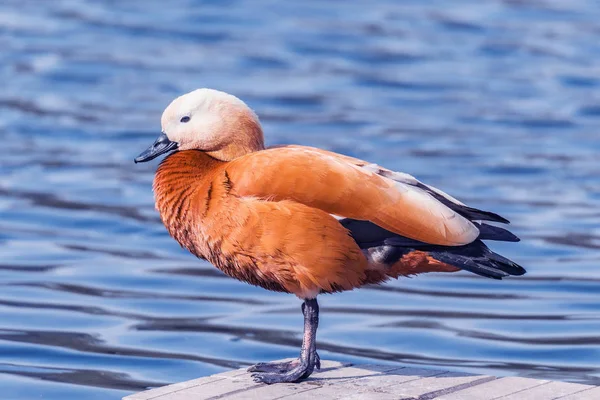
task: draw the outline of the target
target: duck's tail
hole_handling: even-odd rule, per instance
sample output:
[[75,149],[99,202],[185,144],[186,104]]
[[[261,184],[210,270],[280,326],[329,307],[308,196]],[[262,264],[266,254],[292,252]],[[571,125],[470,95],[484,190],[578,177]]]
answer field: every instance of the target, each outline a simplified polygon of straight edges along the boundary
[[500,279],[512,275],[519,276],[527,273],[524,268],[510,260],[492,251],[480,240],[476,241],[464,246],[454,247],[446,247],[429,250],[430,256],[439,261],[482,276],[495,279]]
[[472,222],[480,229],[480,236],[474,242],[461,246],[445,246],[433,245],[421,242],[392,233],[368,221],[345,219],[340,221],[350,232],[357,243],[373,264],[389,266],[385,271],[392,277],[416,273],[441,271],[450,272],[462,269],[488,278],[499,279],[512,275],[519,276],[526,273],[525,269],[512,261],[492,251],[481,240],[489,240],[513,242],[518,242],[520,239],[506,229],[483,223]]

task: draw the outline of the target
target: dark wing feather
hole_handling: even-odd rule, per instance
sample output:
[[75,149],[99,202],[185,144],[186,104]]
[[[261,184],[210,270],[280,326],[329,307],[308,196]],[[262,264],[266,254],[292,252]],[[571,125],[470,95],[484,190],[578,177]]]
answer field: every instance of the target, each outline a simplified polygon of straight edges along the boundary
[[435,259],[482,276],[497,279],[512,275],[523,275],[526,271],[522,267],[508,259],[491,251],[480,239],[507,241],[519,241],[517,237],[505,229],[485,224],[476,224],[481,233],[479,238],[473,242],[462,246],[438,246],[418,241],[395,234],[380,227],[371,222],[345,218],[339,221],[350,233],[359,246],[364,250],[377,248],[385,254],[385,262],[391,265],[398,261],[403,255],[415,250],[426,251]]
[[499,227],[483,223],[479,223],[473,222],[480,232],[478,239],[483,240],[489,240],[511,242],[518,242],[521,240],[515,235],[506,229]]
[[511,275],[519,276],[525,274],[526,270],[512,261],[493,252],[481,241],[479,240],[465,246],[453,247],[445,247],[441,246],[428,250],[430,255],[434,258],[445,263],[452,265],[479,275],[491,278],[498,279]]

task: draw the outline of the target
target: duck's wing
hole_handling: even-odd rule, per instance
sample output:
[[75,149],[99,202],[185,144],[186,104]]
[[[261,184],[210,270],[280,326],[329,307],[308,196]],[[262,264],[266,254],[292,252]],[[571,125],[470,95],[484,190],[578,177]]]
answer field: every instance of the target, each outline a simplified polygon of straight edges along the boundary
[[285,148],[309,149],[313,151],[317,151],[325,155],[336,157],[349,163],[358,166],[381,176],[426,192],[445,205],[471,221],[492,221],[507,224],[511,222],[495,213],[474,208],[468,206],[441,190],[430,185],[427,185],[417,179],[413,176],[406,173],[389,170],[376,164],[352,157],[325,150],[296,145],[290,145]]
[[[236,195],[257,197],[269,200],[292,200],[327,212],[342,217],[368,221],[397,234],[426,243],[448,246],[459,246],[473,242],[480,234],[478,227],[446,203],[453,202],[447,195],[386,176],[373,166],[360,160],[313,148],[298,146],[288,146],[269,149],[249,154],[234,160],[227,165],[226,171],[231,187],[231,192]],[[440,200],[440,196],[448,201]]]

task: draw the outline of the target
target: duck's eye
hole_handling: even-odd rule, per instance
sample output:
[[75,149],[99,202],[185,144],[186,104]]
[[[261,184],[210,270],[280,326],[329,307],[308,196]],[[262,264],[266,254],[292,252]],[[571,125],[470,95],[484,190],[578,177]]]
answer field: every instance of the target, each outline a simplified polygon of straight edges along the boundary
[[190,117],[189,116],[185,116],[181,118],[180,121],[180,122],[185,123],[189,122],[190,121]]

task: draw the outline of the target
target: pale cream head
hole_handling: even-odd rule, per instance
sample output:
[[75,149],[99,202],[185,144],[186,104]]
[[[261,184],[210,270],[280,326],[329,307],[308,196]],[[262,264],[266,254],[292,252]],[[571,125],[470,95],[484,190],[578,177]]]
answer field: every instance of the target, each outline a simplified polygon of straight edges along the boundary
[[264,140],[261,126],[257,116],[244,102],[232,95],[212,89],[202,88],[183,95],[172,101],[162,114],[161,122],[162,130],[172,142],[178,142],[178,150],[201,150],[218,159],[227,161],[248,153],[264,149]]

